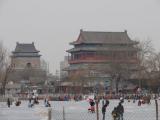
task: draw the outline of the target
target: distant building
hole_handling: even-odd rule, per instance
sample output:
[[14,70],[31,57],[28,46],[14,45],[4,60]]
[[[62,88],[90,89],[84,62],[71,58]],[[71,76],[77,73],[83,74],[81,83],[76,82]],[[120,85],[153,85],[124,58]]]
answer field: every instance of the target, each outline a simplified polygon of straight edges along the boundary
[[68,78],[68,71],[64,70],[69,67],[68,59],[69,60],[70,59],[69,56],[65,56],[63,61],[60,62],[60,80],[64,80],[67,76]]
[[40,60],[41,55],[39,54],[40,50],[39,52],[35,47],[34,43],[33,42],[29,44],[19,43],[17,42],[15,50],[12,52],[11,59],[11,66],[12,70],[10,74],[9,75],[8,81],[10,82],[11,81],[15,84],[21,84],[23,88],[24,87],[29,87],[33,86],[35,87],[44,84],[46,79],[46,70],[41,67],[41,58]]
[[21,44],[17,42],[16,48],[15,49],[12,53],[11,59],[11,63],[14,67],[16,69],[23,69],[29,66],[35,69],[40,69],[41,66],[40,59],[41,54],[40,56],[39,53],[41,51],[36,50],[35,45],[34,47],[34,43],[28,44]]
[[[110,75],[110,63],[117,62],[115,63],[121,64],[126,63],[130,65],[130,68],[134,68],[136,65],[138,61],[137,60],[137,53],[138,51],[135,45],[139,44],[135,41],[131,40],[127,33],[127,31],[121,32],[101,32],[85,31],[81,30],[77,40],[71,43],[69,43],[75,47],[71,49],[67,51],[67,52],[71,54],[69,61],[70,66],[67,68],[69,75],[70,79],[83,79],[83,85],[86,81],[85,85],[87,84],[94,87],[96,90],[96,86],[103,85]],[[86,82],[89,81],[88,83]]]

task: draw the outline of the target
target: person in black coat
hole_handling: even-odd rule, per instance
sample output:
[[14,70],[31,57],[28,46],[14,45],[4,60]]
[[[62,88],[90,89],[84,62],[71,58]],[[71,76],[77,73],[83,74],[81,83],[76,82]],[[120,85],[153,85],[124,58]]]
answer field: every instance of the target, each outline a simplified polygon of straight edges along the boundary
[[7,102],[7,106],[10,107],[11,103],[10,99],[8,97]]
[[119,105],[117,107],[117,111],[119,115],[119,119],[117,120],[123,120],[124,107],[123,106],[120,102]]
[[103,119],[101,120],[105,120],[106,107],[109,105],[109,101],[107,99],[105,105],[103,101],[102,105],[103,103],[102,107],[102,111]]
[[105,116],[106,110],[107,105],[106,104],[102,106],[102,111],[103,119],[101,120],[105,120]]
[[18,101],[16,101],[15,105],[18,106],[20,106],[21,102],[19,99]]

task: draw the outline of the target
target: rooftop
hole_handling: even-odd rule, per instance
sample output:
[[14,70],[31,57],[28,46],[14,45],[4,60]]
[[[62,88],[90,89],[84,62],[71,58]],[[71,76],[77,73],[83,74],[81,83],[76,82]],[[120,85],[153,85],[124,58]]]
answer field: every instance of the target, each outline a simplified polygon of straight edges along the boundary
[[16,50],[12,52],[17,53],[37,53],[40,51],[36,50],[34,43],[33,41],[31,44],[25,44],[27,43],[23,44],[25,43],[22,44],[17,42],[17,44],[15,49]]
[[34,42],[25,44],[23,43],[19,43],[17,42],[15,50],[11,53],[13,53],[12,56],[13,57],[39,57],[42,55],[39,55],[40,50],[39,52],[35,47]]
[[80,34],[77,40],[77,41],[72,42],[71,44],[75,45],[76,44],[86,43],[87,45],[87,43],[92,44],[134,44],[138,43],[130,39],[128,35],[126,30],[123,32],[107,32],[91,31],[86,31],[80,30]]

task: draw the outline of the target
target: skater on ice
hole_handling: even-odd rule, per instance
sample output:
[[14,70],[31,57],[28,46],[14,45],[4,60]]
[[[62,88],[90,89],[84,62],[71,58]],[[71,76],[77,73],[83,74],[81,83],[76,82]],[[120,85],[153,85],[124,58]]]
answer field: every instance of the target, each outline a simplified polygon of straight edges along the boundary
[[51,104],[50,104],[48,99],[45,98],[44,103],[45,107],[51,107]]
[[119,115],[118,114],[119,118],[118,120],[123,120],[124,107],[123,107],[122,103],[119,103],[118,107],[117,105],[117,111]]
[[90,108],[88,108],[88,111],[94,113],[95,111],[95,103],[93,99],[89,99]]
[[138,106],[141,106],[141,100],[138,101]]
[[31,108],[34,106],[34,103],[30,97],[29,100],[28,107]]
[[15,106],[20,106],[21,105],[21,101],[19,100],[18,99],[15,103]]
[[124,103],[124,98],[122,97],[120,97],[120,103]]
[[35,97],[34,100],[34,104],[39,104],[38,97]]
[[7,106],[10,107],[11,103],[10,99],[8,97],[7,102]]
[[105,120],[105,115],[107,106],[109,105],[109,101],[107,99],[105,105],[103,101],[102,110],[103,119],[101,120]]

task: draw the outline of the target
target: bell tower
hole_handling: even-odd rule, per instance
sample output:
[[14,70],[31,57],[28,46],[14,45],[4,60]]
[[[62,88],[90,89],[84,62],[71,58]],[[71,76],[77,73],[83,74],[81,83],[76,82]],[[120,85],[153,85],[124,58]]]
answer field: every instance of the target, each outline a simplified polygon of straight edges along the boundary
[[11,63],[14,67],[14,69],[24,69],[26,67],[31,67],[35,69],[40,69],[41,65],[40,67],[40,58],[41,54],[40,56],[39,53],[41,51],[36,50],[34,43],[33,41],[31,44],[22,44],[17,42],[15,50],[12,52],[11,61]]

